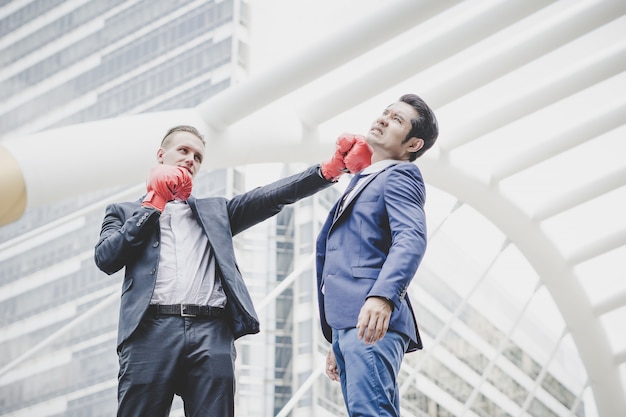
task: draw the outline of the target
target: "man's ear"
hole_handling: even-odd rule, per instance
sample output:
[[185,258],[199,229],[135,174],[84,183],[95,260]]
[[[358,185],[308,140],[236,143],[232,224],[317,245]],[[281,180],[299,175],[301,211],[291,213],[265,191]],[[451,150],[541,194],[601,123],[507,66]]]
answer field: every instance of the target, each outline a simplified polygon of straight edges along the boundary
[[163,158],[164,150],[162,147],[158,149],[156,155],[157,158],[157,162],[161,164],[163,163]]
[[411,153],[413,153],[419,151],[424,145],[424,140],[420,138],[414,137],[412,137],[409,141],[409,147],[407,150]]

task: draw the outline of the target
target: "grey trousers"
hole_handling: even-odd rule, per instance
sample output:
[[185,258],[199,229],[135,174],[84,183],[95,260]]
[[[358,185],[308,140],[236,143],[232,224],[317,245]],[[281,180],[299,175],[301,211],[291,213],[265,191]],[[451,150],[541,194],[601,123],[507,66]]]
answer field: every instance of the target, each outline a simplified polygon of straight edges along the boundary
[[178,395],[182,398],[186,417],[214,416],[219,417],[233,417],[235,388],[234,365],[236,354],[232,332],[225,318],[195,318],[171,316],[155,316],[148,314],[142,320],[137,330],[118,349],[120,367],[118,381],[118,417],[167,417],[170,411],[174,394]]

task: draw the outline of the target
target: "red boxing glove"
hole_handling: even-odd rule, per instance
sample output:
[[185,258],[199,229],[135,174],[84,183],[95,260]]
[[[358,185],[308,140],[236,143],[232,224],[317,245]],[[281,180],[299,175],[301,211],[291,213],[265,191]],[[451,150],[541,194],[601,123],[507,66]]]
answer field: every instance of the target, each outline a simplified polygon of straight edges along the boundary
[[373,153],[372,149],[363,136],[359,135],[355,135],[356,139],[357,139],[344,158],[344,162],[346,167],[350,173],[358,173],[371,164],[372,153]]
[[181,167],[168,165],[156,165],[150,172],[147,182],[147,193],[142,203],[143,207],[151,207],[162,212],[167,202],[176,199],[185,200],[190,196],[193,182],[191,175],[186,169]]
[[179,180],[173,191],[174,198],[178,200],[185,201],[188,199],[191,194],[193,185],[193,178],[190,172],[186,169],[182,167],[178,167],[180,173]]
[[338,137],[336,144],[336,149],[334,154],[331,159],[322,163],[321,168],[322,175],[329,181],[337,181],[340,176],[347,171],[344,161],[345,156],[357,140],[355,136],[351,134],[345,133]]

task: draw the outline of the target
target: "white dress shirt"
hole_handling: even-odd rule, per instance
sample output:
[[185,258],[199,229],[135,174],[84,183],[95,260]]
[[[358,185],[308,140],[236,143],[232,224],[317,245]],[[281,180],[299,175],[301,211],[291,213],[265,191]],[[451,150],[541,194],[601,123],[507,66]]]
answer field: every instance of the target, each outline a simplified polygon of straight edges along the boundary
[[173,201],[167,203],[160,217],[161,238],[159,263],[156,283],[150,304],[187,304],[208,305],[216,307],[224,307],[226,303],[226,297],[220,281],[216,279],[214,254],[207,238],[187,203],[179,201]]

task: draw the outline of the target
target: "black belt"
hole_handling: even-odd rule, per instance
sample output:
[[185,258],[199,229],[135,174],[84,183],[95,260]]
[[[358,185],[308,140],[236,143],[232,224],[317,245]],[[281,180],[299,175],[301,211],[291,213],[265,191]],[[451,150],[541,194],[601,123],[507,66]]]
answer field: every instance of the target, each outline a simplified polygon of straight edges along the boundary
[[183,317],[191,317],[214,318],[222,317],[226,314],[224,308],[201,305],[184,304],[168,305],[159,305],[149,305],[148,311],[155,315],[171,315]]

